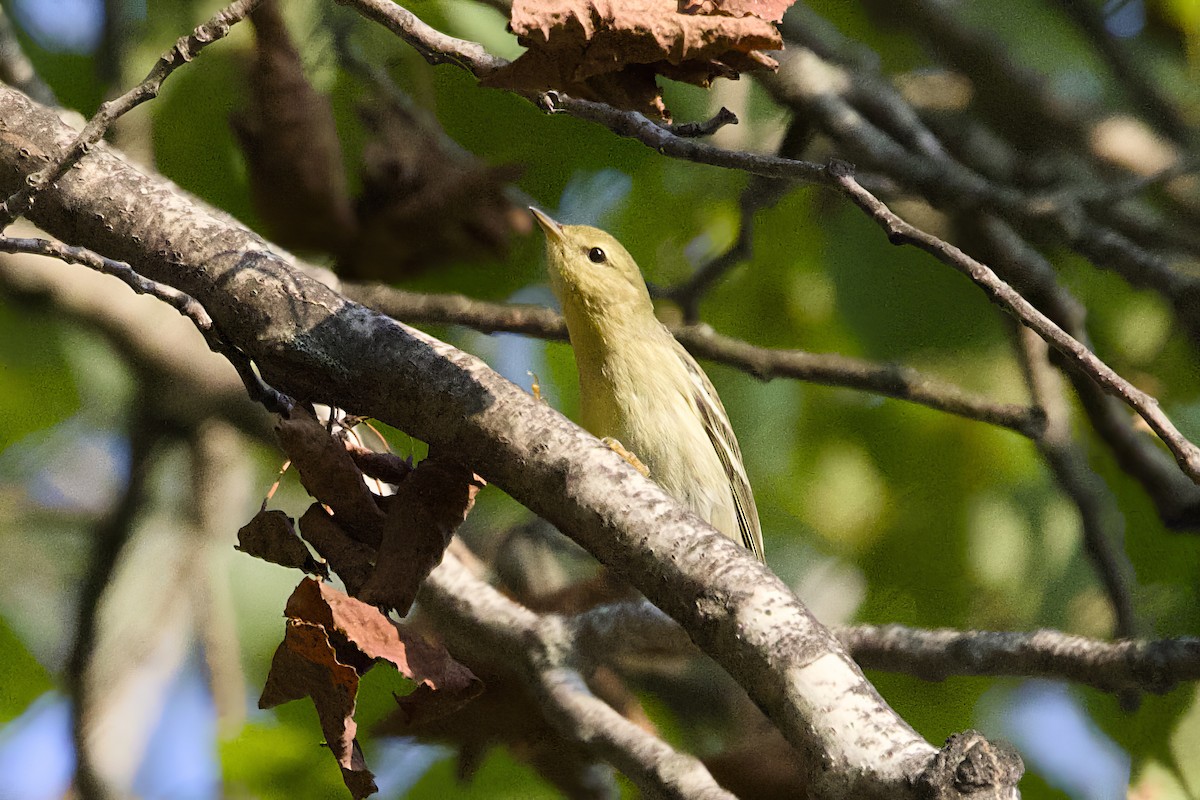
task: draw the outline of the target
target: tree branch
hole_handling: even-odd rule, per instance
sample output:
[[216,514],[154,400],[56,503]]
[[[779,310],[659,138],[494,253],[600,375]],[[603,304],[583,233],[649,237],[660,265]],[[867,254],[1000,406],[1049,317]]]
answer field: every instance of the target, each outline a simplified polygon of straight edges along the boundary
[[139,105],[157,96],[164,81],[180,66],[194,59],[206,46],[227,36],[234,25],[250,14],[261,0],[235,0],[186,36],[180,37],[172,48],[162,55],[143,81],[116,99],[103,103],[76,138],[70,147],[56,156],[47,166],[26,177],[24,185],[0,204],[0,231],[31,207],[38,193],[60,178],[102,138],[108,129],[118,118]]
[[1105,642],[1048,630],[1025,633],[914,629],[897,625],[837,628],[836,635],[864,668],[901,672],[937,681],[954,676],[983,675],[1037,677],[1068,680],[1108,692],[1133,690],[1165,694],[1180,682],[1200,679],[1200,638],[1185,638],[1144,641]]
[[837,179],[845,193],[884,230],[892,244],[909,244],[927,252],[965,275],[982,288],[991,300],[1037,333],[1068,360],[1072,367],[1084,373],[1107,392],[1119,398],[1138,413],[1171,451],[1180,467],[1193,481],[1200,482],[1200,449],[1181,434],[1161,409],[1156,399],[1135,387],[1119,375],[1080,342],[1069,335],[987,267],[956,247],[914,227],[897,216],[855,180],[847,164]]
[[[1200,637],[1106,641],[1046,629],[1028,632],[912,628],[904,625],[839,625],[830,629],[861,668],[906,674],[932,681],[968,676],[1017,677],[1063,680],[1111,693],[1134,691],[1166,694],[1182,683],[1200,680]],[[637,603],[601,605],[567,619],[579,654],[585,658],[610,657],[614,654],[648,654],[685,651],[690,644],[677,624],[650,605]]]
[[224,356],[237,371],[251,399],[263,405],[268,411],[279,412],[289,410],[295,402],[265,384],[254,371],[249,359],[221,337],[204,308],[193,298],[169,286],[149,280],[138,274],[127,264],[108,259],[90,250],[40,238],[13,238],[0,234],[0,252],[40,255],[87,267],[100,273],[116,277],[138,294],[145,294],[162,301],[176,310],[195,325],[212,351]]
[[1084,546],[1108,598],[1115,618],[1114,635],[1118,638],[1131,638],[1137,635],[1138,629],[1132,596],[1133,567],[1123,547],[1123,521],[1114,497],[1101,478],[1088,466],[1086,455],[1072,438],[1069,405],[1062,389],[1060,375],[1051,367],[1047,344],[1028,328],[1021,325],[1017,331],[1018,347],[1034,401],[1046,412],[1047,424],[1044,435],[1037,440],[1038,448],[1063,492],[1074,502],[1079,512]]
[[[28,216],[46,230],[128,264],[141,274],[189,294],[203,304],[225,336],[252,358],[266,380],[290,395],[373,416],[470,463],[477,473],[568,534],[680,623],[696,643],[740,682],[799,752],[814,791],[866,797],[913,797],[914,779],[933,764],[937,752],[891,710],[829,634],[770,571],[682,507],[610,449],[467,354],[346,300],[297,270],[225,215],[207,210],[168,183],[151,180],[100,147],[41,197]],[[0,87],[0,102],[6,109],[7,136],[0,138],[0,188],[10,188],[28,174],[22,146],[60,155],[76,137],[52,115],[9,88]],[[1008,772],[996,779],[1006,788],[1014,778]]]
[[505,59],[490,54],[481,44],[449,36],[429,26],[405,8],[389,0],[335,0],[338,4],[349,6],[363,16],[385,27],[411,46],[431,65],[453,63],[478,78],[484,77],[510,62]]
[[593,694],[575,664],[575,643],[565,619],[556,615],[539,615],[505,597],[486,582],[474,577],[452,553],[430,576],[419,595],[423,611],[437,621],[439,631],[454,642],[468,643],[473,652],[490,652],[522,673],[548,719],[564,736],[579,743],[620,770],[647,796],[679,799],[704,798],[732,800],[732,796],[717,785],[701,762],[692,756],[678,752],[613,709]]
[[[941,411],[1007,428],[1028,437],[1037,437],[1045,421],[1038,409],[988,400],[904,366],[877,363],[834,354],[815,354],[797,350],[771,350],[718,334],[706,326],[671,326],[672,333],[693,355],[730,366],[766,381],[779,377],[793,378],[829,386],[853,388],[922,405]],[[485,333],[508,332],[561,341],[568,339],[562,316],[547,308],[485,302],[459,295],[431,295],[407,292],[376,284],[343,283],[338,287],[348,297],[406,323],[459,324]]]
[[[1121,469],[1139,482],[1153,503],[1163,523],[1173,530],[1197,530],[1200,526],[1200,487],[1178,469],[1167,452],[1142,429],[1135,427],[1133,418],[1119,399],[1108,394],[1092,379],[1075,370],[1065,369],[1062,357],[1054,359],[1070,380],[1093,429],[1112,453]],[[1010,283],[1072,336],[1086,346],[1090,346],[1084,322],[1085,309],[1058,280],[1050,263],[1005,222],[991,215],[985,215],[976,222],[989,261],[1005,281]]]

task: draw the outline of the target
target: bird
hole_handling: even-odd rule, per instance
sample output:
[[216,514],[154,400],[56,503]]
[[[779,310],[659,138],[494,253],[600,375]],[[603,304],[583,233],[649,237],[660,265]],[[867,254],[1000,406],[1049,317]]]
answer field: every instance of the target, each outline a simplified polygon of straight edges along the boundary
[[741,451],[726,412],[708,376],[655,315],[651,297],[635,259],[612,235],[595,227],[560,224],[538,208],[529,208],[545,234],[548,271],[551,287],[562,308],[578,370],[582,426],[605,441],[674,497],[719,531],[751,551],[758,560],[765,561],[760,521]]

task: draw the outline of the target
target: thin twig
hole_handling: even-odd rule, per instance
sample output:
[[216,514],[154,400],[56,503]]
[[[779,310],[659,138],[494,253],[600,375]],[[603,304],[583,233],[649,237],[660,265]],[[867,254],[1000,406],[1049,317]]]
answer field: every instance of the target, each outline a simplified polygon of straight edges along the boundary
[[[712,258],[695,270],[689,278],[669,288],[655,291],[652,286],[652,293],[670,299],[679,305],[685,322],[691,324],[699,322],[699,304],[705,294],[730,270],[751,257],[755,216],[760,209],[771,207],[781,199],[794,184],[790,181],[753,176],[741,193],[739,201],[739,227],[736,239],[724,252]],[[807,124],[793,120],[780,144],[776,155],[792,158],[802,152],[810,137]]]
[[39,255],[57,259],[66,263],[85,266],[97,272],[117,277],[137,293],[151,296],[174,308],[182,315],[187,318],[208,338],[214,330],[213,321],[201,304],[188,295],[169,286],[148,279],[136,272],[128,264],[109,259],[85,248],[67,245],[62,242],[39,238],[15,237],[0,236],[0,252]]
[[40,255],[87,267],[100,273],[115,276],[137,293],[149,295],[169,305],[194,324],[212,351],[225,357],[237,371],[252,400],[261,404],[270,412],[290,411],[295,402],[265,383],[256,373],[249,358],[221,336],[208,313],[198,301],[173,287],[150,280],[136,272],[130,265],[107,258],[86,248],[68,245],[61,242],[38,238],[17,238],[0,235],[0,252]]
[[832,162],[830,166],[842,191],[885,231],[891,244],[915,246],[962,273],[983,289],[990,299],[1036,332],[1059,352],[1106,391],[1122,400],[1140,415],[1171,451],[1180,467],[1194,481],[1200,483],[1200,449],[1181,434],[1161,409],[1155,398],[1130,384],[1081,343],[1069,335],[987,267],[969,256],[957,247],[921,230],[901,219],[855,180],[852,167],[844,162]]
[[[1109,449],[1122,470],[1139,482],[1153,503],[1163,523],[1173,530],[1197,530],[1200,526],[1200,487],[1177,468],[1169,454],[1142,428],[1135,426],[1135,418],[1118,398],[1108,394],[1090,377],[1069,368],[1066,373],[1094,430]],[[1084,321],[1085,308],[1060,282],[1051,264],[1006,222],[992,215],[984,215],[975,221],[989,261],[1002,279],[1011,284],[1069,334],[1085,346],[1091,347]],[[1065,358],[1055,355],[1056,366],[1065,367]]]
[[864,625],[836,628],[832,632],[864,668],[906,673],[930,680],[975,675],[1037,677],[1063,679],[1109,692],[1139,690],[1162,695],[1182,682],[1200,680],[1200,638],[1188,637],[1171,639],[1106,642],[1051,630],[1042,630],[1029,633],[976,631],[949,629],[924,630],[895,625],[880,626]]
[[[928,680],[942,680],[958,676],[1037,677],[1067,680],[1109,692],[1142,691],[1164,694],[1184,682],[1200,680],[1200,637],[1106,641],[1047,629],[1025,632],[911,628],[903,625],[865,625],[836,626],[830,630],[863,668],[908,674]],[[601,663],[616,654],[639,656],[686,653],[693,645],[676,622],[648,602],[634,601],[599,606],[565,619],[564,633],[574,655],[584,663]]]
[[491,55],[481,44],[448,36],[426,24],[410,11],[390,0],[336,0],[339,4],[349,6],[365,17],[386,27],[412,47],[431,65],[451,63],[463,68],[477,78],[482,78],[508,64],[508,60]]
[[677,159],[729,169],[739,170],[771,178],[789,178],[822,185],[831,185],[832,181],[823,164],[758,153],[730,150],[707,143],[681,137],[637,112],[619,110],[604,103],[557,95],[554,104],[548,110],[568,113],[572,116],[602,125],[617,135],[639,141],[659,153]]
[[1123,547],[1123,518],[1113,495],[1100,477],[1088,465],[1086,454],[1072,436],[1069,406],[1064,395],[1059,374],[1050,364],[1048,346],[1036,333],[1024,326],[1017,326],[1018,348],[1034,402],[1045,411],[1047,423],[1044,434],[1036,440],[1037,446],[1063,492],[1074,502],[1079,512],[1084,546],[1109,600],[1115,618],[1114,637],[1131,638],[1139,633],[1132,598],[1133,567]]
[[708,120],[700,122],[692,122],[672,124],[663,124],[664,128],[679,137],[690,138],[709,136],[727,125],[737,125],[739,121],[737,116],[723,105],[716,114]]
[[700,321],[699,308],[701,299],[726,273],[750,257],[754,222],[754,209],[743,205],[737,237],[729,247],[700,266],[686,280],[664,289],[655,288],[651,291],[654,296],[669,299],[678,304],[686,323],[695,324]]
[[[672,327],[672,333],[693,355],[739,369],[765,381],[781,376],[825,385],[857,389],[914,403],[967,418],[1004,427],[1028,437],[1037,437],[1044,422],[1040,411],[1025,406],[994,402],[907,367],[871,362],[834,354],[816,354],[798,350],[770,350],[716,333],[706,326]],[[344,283],[338,288],[344,295],[406,323],[458,324],[486,333],[509,332],[562,341],[568,339],[562,316],[548,308],[490,303],[456,295],[429,295],[405,292],[381,285]]]
[[235,0],[189,34],[178,39],[173,47],[162,55],[143,81],[119,97],[103,103],[71,145],[50,164],[27,178],[24,186],[0,205],[0,230],[6,227],[32,205],[38,193],[59,179],[102,138],[116,119],[143,103],[157,96],[164,81],[179,67],[195,58],[208,45],[225,37],[236,23],[243,20],[262,0]]

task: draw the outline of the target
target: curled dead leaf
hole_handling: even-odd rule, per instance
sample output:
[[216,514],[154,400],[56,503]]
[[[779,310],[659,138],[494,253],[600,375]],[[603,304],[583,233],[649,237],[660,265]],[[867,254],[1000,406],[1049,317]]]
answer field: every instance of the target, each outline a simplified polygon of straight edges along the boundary
[[355,596],[372,573],[375,550],[352,537],[341,529],[320,503],[313,503],[299,521],[300,534],[328,563],[332,569],[341,579],[350,593]]
[[345,444],[347,450],[357,467],[366,475],[390,484],[399,484],[412,472],[413,468],[412,458],[402,458],[394,453],[375,451],[348,440]]
[[432,457],[423,461],[397,488],[396,494],[387,499],[388,513],[374,571],[356,596],[367,602],[386,608],[394,608],[403,617],[410,610],[422,582],[439,563],[455,532],[472,508],[475,497],[484,482],[469,469],[452,460]]
[[283,511],[261,509],[251,520],[238,531],[238,542],[236,549],[261,559],[290,568],[297,568],[324,578],[328,578],[328,568],[326,564],[316,561],[296,533],[292,520]]
[[376,607],[355,599],[315,579],[306,578],[295,588],[286,606],[287,625],[283,641],[277,649],[258,705],[263,709],[308,696],[317,709],[326,742],[342,770],[343,779],[355,798],[365,797],[377,790],[355,739],[357,728],[354,716],[360,677],[382,660],[416,683],[421,694],[414,700],[405,699],[405,707],[427,717],[454,712],[483,691],[483,684],[470,670],[452,658],[445,649],[391,619]]
[[363,479],[363,475],[348,452],[344,443],[335,437],[307,410],[297,406],[288,417],[281,417],[276,426],[277,438],[299,473],[302,484],[313,497],[331,509],[341,529],[359,541],[376,548],[381,540],[385,516]]
[[562,91],[584,99],[597,100],[657,117],[670,118],[654,78],[657,74],[707,87],[716,77],[735,77],[740,71],[775,68],[778,64],[763,52],[782,48],[782,38],[773,23],[790,3],[747,0],[681,3],[676,0],[633,0],[617,3],[606,0],[514,0],[510,25],[528,52],[483,80],[488,85],[528,92]]
[[364,798],[378,790],[355,739],[358,724],[353,719],[360,676],[359,669],[341,662],[325,627],[299,619],[288,619],[284,641],[277,648],[258,706],[265,709],[293,700],[309,697],[316,708],[326,743],[342,771],[345,782],[355,798]]
[[375,661],[387,661],[403,675],[424,687],[427,693],[446,709],[457,707],[482,692],[482,684],[469,669],[453,659],[443,646],[430,641],[411,629],[391,619],[377,607],[351,597],[324,583],[308,578],[299,585],[288,600],[285,613],[289,619],[317,624],[328,633],[341,661],[359,665],[360,672],[365,672]]

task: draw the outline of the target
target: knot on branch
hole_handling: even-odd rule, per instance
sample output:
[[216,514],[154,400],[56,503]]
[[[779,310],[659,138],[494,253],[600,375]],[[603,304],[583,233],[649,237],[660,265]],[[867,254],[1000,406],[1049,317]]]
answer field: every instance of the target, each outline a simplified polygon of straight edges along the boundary
[[946,800],[969,797],[973,800],[1012,798],[1016,796],[1016,786],[1024,771],[1023,763],[1018,753],[1011,746],[1001,742],[992,743],[977,731],[969,730],[950,736],[917,780],[920,796],[929,800]]
[[826,163],[826,170],[830,177],[834,179],[848,178],[855,176],[856,166],[852,163],[841,159],[833,158]]

